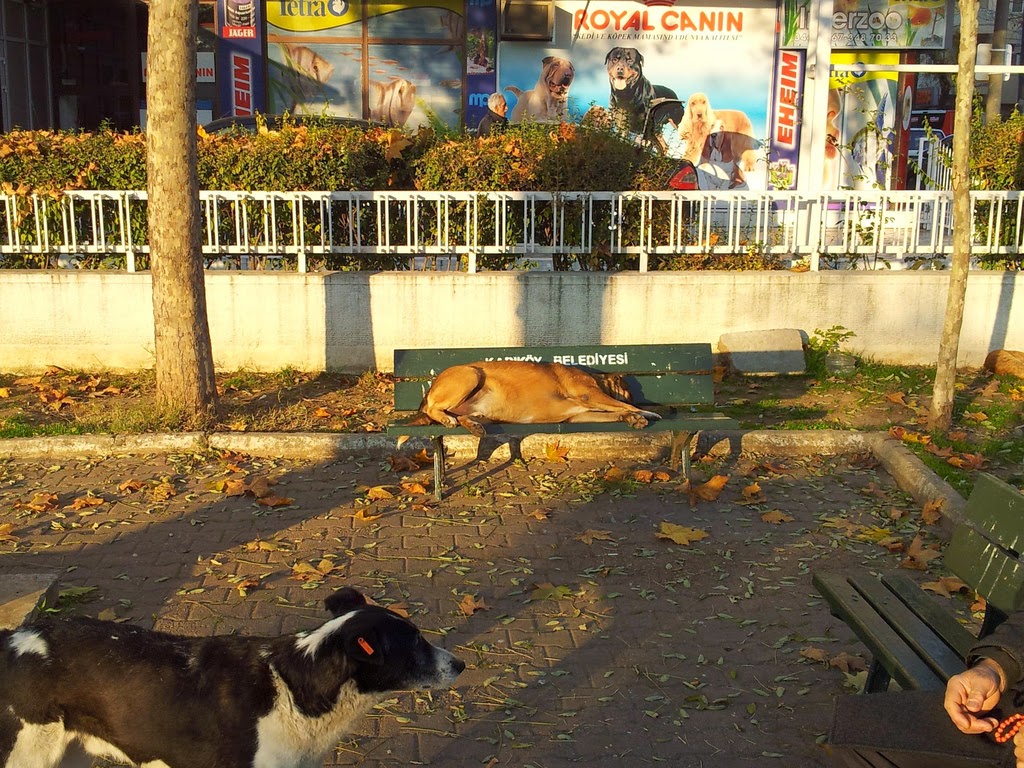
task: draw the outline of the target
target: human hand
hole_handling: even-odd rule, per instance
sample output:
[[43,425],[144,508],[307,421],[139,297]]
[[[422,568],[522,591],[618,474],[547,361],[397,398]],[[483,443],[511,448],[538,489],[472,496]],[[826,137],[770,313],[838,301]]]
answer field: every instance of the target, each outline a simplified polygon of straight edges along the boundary
[[[944,699],[944,707],[956,727],[961,731],[968,734],[977,734],[991,732],[999,722],[993,717],[980,717],[976,715],[987,713],[998,703],[1001,692],[1005,686],[1005,676],[999,665],[990,659],[982,659],[979,663],[964,672],[949,678]],[[1017,755],[1018,768],[1024,768],[1024,740],[1021,740]]]

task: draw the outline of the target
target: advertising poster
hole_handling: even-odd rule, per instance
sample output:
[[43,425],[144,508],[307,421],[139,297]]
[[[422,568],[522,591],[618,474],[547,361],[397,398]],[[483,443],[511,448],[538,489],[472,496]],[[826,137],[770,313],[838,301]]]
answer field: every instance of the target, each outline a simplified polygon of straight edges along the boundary
[[[863,190],[888,188],[892,171],[898,97],[898,74],[894,72],[834,72],[830,78],[826,132],[827,136],[825,174],[823,189],[848,189]],[[895,65],[899,63],[899,53],[834,53],[831,59],[831,64],[862,64]]]
[[660,135],[672,154],[690,159],[697,167],[702,189],[765,189],[777,14],[776,5],[761,2],[731,3],[711,7],[666,0],[656,5],[633,0],[557,0],[553,43],[501,42],[499,85],[508,98],[510,122],[545,122],[593,120],[625,125],[631,134],[640,132],[652,98],[679,98],[686,111],[662,122]]
[[[947,47],[948,31],[952,28],[950,3],[946,0],[835,0],[832,24],[831,46],[835,49],[873,49],[886,48],[909,49],[943,49]],[[807,48],[809,35],[809,15],[815,11],[810,0],[783,0],[783,19],[780,46]]]
[[770,189],[789,190],[796,188],[800,146],[801,98],[805,68],[805,52],[801,50],[788,50],[780,49],[777,53],[771,115],[770,153],[768,172],[768,184]]
[[469,0],[467,11],[466,69],[466,87],[467,97],[465,125],[469,128],[475,128],[488,111],[487,102],[488,97],[497,90],[496,66],[497,62],[497,0]]
[[218,38],[218,92],[221,116],[246,116],[267,111],[264,99],[263,19],[262,14],[263,3],[256,0],[217,0],[216,15]]
[[405,0],[401,3],[372,2],[364,5],[356,0],[311,0],[307,2],[271,2],[267,4],[269,101],[272,111],[366,118],[389,125],[413,128],[421,125],[462,126],[466,34],[463,0]]

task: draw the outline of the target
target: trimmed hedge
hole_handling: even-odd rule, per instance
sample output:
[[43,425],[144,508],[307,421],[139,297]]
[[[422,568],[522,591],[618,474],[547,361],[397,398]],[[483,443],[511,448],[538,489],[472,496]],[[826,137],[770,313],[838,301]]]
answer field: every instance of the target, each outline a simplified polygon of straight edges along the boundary
[[[215,136],[199,135],[197,166],[200,186],[205,189],[244,190],[506,190],[585,191],[664,188],[675,164],[670,160],[654,157],[609,132],[563,124],[559,126],[515,126],[503,135],[479,139],[470,135],[440,136],[425,128],[412,135],[396,129],[378,128],[365,129],[312,124],[300,126],[287,125],[279,131],[248,132],[237,130]],[[49,193],[69,189],[146,189],[145,137],[143,133],[34,131],[0,135],[0,183],[8,191]]]

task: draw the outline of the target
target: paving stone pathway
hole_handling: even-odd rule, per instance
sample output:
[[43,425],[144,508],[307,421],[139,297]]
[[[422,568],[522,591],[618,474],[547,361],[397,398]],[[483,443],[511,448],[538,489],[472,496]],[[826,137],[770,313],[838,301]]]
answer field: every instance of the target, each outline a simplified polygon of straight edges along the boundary
[[[349,584],[411,616],[434,641],[464,657],[469,666],[452,692],[399,694],[380,705],[326,764],[332,766],[556,766],[583,763],[605,766],[827,766],[823,741],[835,696],[846,694],[841,670],[800,654],[811,647],[838,661],[863,651],[844,624],[832,618],[811,586],[810,573],[818,568],[895,568],[903,556],[877,544],[887,531],[908,544],[921,526],[920,511],[868,457],[804,460],[738,456],[696,465],[697,480],[730,476],[716,501],[700,500],[681,489],[678,476],[658,466],[588,461],[531,461],[529,465],[455,462],[449,497],[439,504],[422,492],[431,472],[365,456],[318,464],[211,455],[130,457],[52,462],[0,462],[0,573],[53,568],[65,590],[60,608],[185,634],[295,632],[323,621],[321,599],[334,588]],[[686,546],[655,536],[664,522],[691,529]]]

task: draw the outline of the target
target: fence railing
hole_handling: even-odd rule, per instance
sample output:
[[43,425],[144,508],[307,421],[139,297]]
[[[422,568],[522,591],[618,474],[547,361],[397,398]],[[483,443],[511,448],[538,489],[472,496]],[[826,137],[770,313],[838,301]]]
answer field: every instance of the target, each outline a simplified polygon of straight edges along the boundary
[[[202,255],[208,267],[295,269],[457,269],[471,272],[509,268],[669,270],[678,254],[772,254],[787,262],[806,260],[811,269],[942,266],[952,251],[952,193],[948,191],[869,191],[809,193],[775,191],[681,192],[271,192],[203,191],[200,196],[202,215]],[[56,197],[0,195],[0,266],[45,267],[67,266],[120,268],[132,271],[148,268],[146,193],[139,191],[70,191]],[[1020,259],[1024,244],[1024,198],[1020,192],[973,192],[972,255],[980,259]]]

